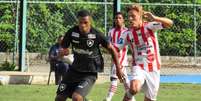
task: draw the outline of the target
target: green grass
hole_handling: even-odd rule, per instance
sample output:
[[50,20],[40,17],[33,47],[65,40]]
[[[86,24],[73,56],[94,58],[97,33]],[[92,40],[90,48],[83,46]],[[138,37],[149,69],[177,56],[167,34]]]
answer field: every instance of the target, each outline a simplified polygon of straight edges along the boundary
[[[52,86],[38,85],[9,85],[5,86],[0,86],[0,101],[54,101],[55,94],[57,87],[58,86],[50,85]],[[161,84],[159,93],[158,97],[158,101],[201,101],[201,96],[200,98],[201,92],[201,85],[191,84]],[[93,101],[102,101],[105,96],[108,89],[109,83],[104,83],[106,84],[98,84],[94,86],[88,97],[90,99]],[[113,98],[113,101],[121,101],[122,98],[124,94],[124,91],[121,84],[116,94]],[[136,96],[137,101],[143,101],[143,95],[144,94],[140,93]]]

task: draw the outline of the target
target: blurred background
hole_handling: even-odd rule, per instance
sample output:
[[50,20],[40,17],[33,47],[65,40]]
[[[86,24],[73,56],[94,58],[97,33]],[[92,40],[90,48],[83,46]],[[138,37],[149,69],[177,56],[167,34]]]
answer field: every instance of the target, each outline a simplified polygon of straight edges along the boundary
[[[55,44],[56,40],[59,35],[63,35],[70,27],[74,26],[77,22],[76,14],[78,10],[82,9],[86,9],[90,11],[93,17],[93,26],[95,26],[106,35],[109,29],[112,28],[113,22],[113,0],[27,0],[26,23],[26,33],[25,60],[26,72],[49,72],[48,53],[50,47]],[[174,25],[172,28],[159,31],[159,39],[160,49],[162,64],[161,75],[194,74],[201,74],[201,0],[121,0],[121,10],[127,20],[126,7],[134,3],[140,3],[144,8],[144,10],[149,11],[153,13],[158,16],[164,17],[168,17],[174,21]],[[0,71],[19,71],[19,46],[20,32],[19,34],[20,24],[19,20],[20,18],[20,0],[0,0]],[[110,56],[104,53],[105,65],[105,72],[101,74],[109,74],[110,66]]]

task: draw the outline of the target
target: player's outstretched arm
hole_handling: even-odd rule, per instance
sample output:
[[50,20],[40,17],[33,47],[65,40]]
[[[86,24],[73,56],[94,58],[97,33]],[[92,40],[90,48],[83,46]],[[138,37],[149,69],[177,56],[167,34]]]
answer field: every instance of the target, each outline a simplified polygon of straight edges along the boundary
[[114,47],[113,47],[111,43],[109,44],[108,45],[106,49],[110,52],[110,53],[112,57],[112,59],[113,59],[116,66],[117,73],[118,79],[119,77],[120,82],[123,82],[124,78],[124,76],[121,70],[121,68],[120,64],[118,60],[120,60],[118,58],[118,54]]
[[144,17],[149,20],[154,21],[161,22],[163,25],[163,27],[168,28],[172,26],[173,25],[173,21],[171,19],[164,17],[159,17],[154,15],[150,12],[144,12]]

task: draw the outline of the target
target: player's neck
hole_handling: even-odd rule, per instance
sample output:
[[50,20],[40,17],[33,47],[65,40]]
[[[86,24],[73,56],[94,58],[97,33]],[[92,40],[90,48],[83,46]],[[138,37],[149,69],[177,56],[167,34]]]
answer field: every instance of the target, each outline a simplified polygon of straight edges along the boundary
[[115,26],[115,29],[123,29],[124,26],[122,25],[118,25],[120,26]]
[[85,30],[81,30],[80,28],[80,32],[84,34],[86,34],[90,32],[91,28],[91,27],[90,27]]
[[138,26],[133,27],[134,30],[138,30],[142,27],[143,23],[141,21],[138,25]]

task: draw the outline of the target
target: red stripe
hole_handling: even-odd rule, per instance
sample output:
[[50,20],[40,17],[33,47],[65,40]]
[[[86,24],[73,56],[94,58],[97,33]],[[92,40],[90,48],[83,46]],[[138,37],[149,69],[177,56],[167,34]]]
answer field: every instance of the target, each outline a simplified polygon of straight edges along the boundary
[[117,90],[117,86],[111,85],[110,89],[108,90],[111,92],[115,92]]
[[149,62],[148,65],[148,71],[151,72],[153,71],[153,65],[154,57],[152,53],[151,55],[151,51],[150,48],[147,52],[148,55],[147,58]]
[[133,32],[132,32],[134,39],[136,45],[139,45],[139,41],[137,33],[133,28]]
[[115,45],[113,45],[113,46],[118,53],[119,53],[118,50],[119,52],[119,48]]
[[[121,35],[121,29],[117,29],[118,33],[117,40],[118,41]],[[118,56],[120,59],[121,55],[120,52],[118,52]],[[120,64],[122,65],[121,61]],[[115,43],[116,43],[116,42],[115,41]]]
[[132,61],[132,65],[135,66],[136,64],[134,60],[135,60],[135,57],[134,48],[133,44],[132,44],[129,36],[127,36],[127,40],[130,44],[132,51],[132,56],[133,60]]
[[119,29],[118,32],[118,40],[120,38],[121,34],[121,29]]
[[151,72],[153,71],[153,64],[152,63],[148,63],[148,71]]
[[147,38],[144,31],[144,26],[142,26],[141,29],[142,38],[145,43],[149,42],[147,40]]
[[116,31],[118,30],[114,29],[112,40],[113,44],[114,43],[116,42],[115,38],[116,40]]
[[139,64],[139,66],[140,66],[143,71],[144,69],[144,64]]
[[150,34],[154,39],[152,39],[154,46],[155,57],[156,59],[157,65],[157,69],[160,70],[160,65],[158,57],[158,52],[156,44],[156,39],[154,35],[153,31],[152,31],[148,29],[148,30]]
[[122,57],[120,61],[121,66],[122,65],[124,58],[126,54],[126,47],[124,47],[122,51],[122,56],[121,54]]

